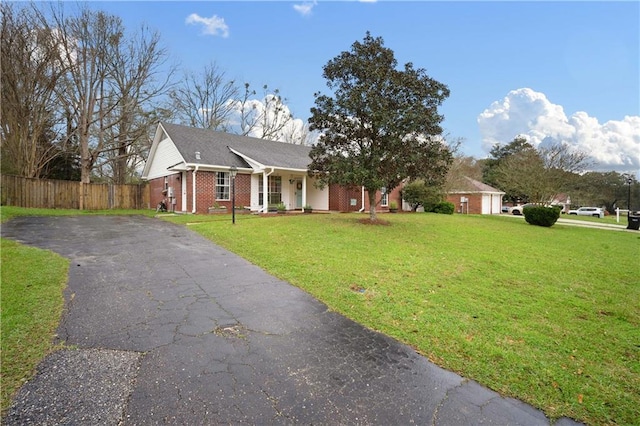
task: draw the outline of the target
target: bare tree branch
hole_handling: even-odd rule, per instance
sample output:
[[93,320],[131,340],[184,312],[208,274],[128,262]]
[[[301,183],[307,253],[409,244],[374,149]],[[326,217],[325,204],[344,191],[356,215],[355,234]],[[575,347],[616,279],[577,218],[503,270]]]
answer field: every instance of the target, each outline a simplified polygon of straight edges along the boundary
[[2,154],[3,170],[29,177],[40,177],[42,173],[59,152],[58,145],[59,139],[54,130],[60,118],[56,113],[55,88],[59,81],[63,70],[56,60],[51,32],[37,25],[39,13],[33,6],[17,9],[10,3],[0,3],[2,13],[0,50],[1,54],[0,62],[2,66],[1,81],[0,134],[2,138]]
[[211,63],[199,74],[186,71],[181,84],[171,91],[170,95],[177,118],[189,126],[222,131],[229,131],[230,121],[235,110],[235,101],[239,94],[239,90],[234,80],[228,79],[225,74],[215,63]]

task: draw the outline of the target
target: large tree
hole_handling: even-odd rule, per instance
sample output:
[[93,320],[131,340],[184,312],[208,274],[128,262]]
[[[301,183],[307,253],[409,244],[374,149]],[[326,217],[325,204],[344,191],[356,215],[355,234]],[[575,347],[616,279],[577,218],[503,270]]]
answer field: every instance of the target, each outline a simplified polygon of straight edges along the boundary
[[56,88],[59,105],[67,120],[67,138],[77,144],[80,150],[81,182],[90,183],[92,170],[107,162],[116,181],[122,183],[130,173],[130,158],[134,163],[139,156],[138,149],[132,149],[136,143],[145,143],[150,123],[153,119],[153,101],[164,92],[169,77],[158,78],[167,56],[165,49],[160,45],[158,33],[149,31],[143,27],[140,32],[128,33],[119,17],[84,7],[75,15],[65,16],[63,5],[52,7],[49,13],[41,15],[41,26],[49,29],[55,35],[57,62],[64,65],[66,73]]
[[225,71],[213,62],[206,66],[198,73],[190,71],[185,71],[183,81],[170,91],[170,95],[176,117],[188,126],[223,131],[230,131],[230,122],[235,112],[235,105],[239,96],[239,89],[235,81],[227,77]]
[[165,92],[174,68],[163,69],[169,54],[161,45],[159,33],[150,30],[143,25],[137,32],[118,35],[123,39],[113,44],[110,54],[112,65],[109,82],[113,99],[117,99],[117,107],[109,109],[108,115],[101,119],[100,126],[104,135],[104,147],[95,169],[115,184],[123,184],[133,180],[140,168],[140,163],[146,156],[151,143],[149,133],[151,128],[160,118],[164,118],[166,110],[158,106],[158,97]]
[[421,179],[434,184],[442,184],[451,160],[451,154],[440,136],[443,116],[438,113],[438,107],[450,95],[447,86],[429,77],[424,69],[415,69],[411,63],[406,63],[403,70],[398,70],[393,50],[384,47],[383,38],[373,38],[368,31],[362,42],[356,41],[351,48],[329,61],[323,68],[323,75],[334,96],[315,93],[315,107],[311,108],[310,129],[322,132],[318,142],[312,149],[308,175],[318,179],[320,185],[335,183],[345,185],[356,185],[364,187],[368,194],[371,221],[376,221],[377,191],[383,189],[389,192],[407,179]]
[[464,155],[461,151],[465,139],[459,137],[457,138],[446,137],[448,145],[453,157],[452,162],[450,166],[441,192],[446,193],[459,190],[467,185],[466,177],[479,181],[483,181],[482,172],[482,166],[480,162],[473,157]]
[[2,171],[28,177],[44,177],[49,164],[61,153],[61,141],[55,131],[60,115],[56,109],[57,105],[55,91],[64,71],[60,63],[56,61],[55,46],[51,32],[37,24],[38,10],[31,6],[19,7],[7,2],[0,4],[2,15],[0,30],[1,97],[0,106],[0,133],[2,144]]
[[588,156],[584,153],[576,150],[571,146],[558,142],[535,148],[528,148],[502,158],[498,166],[494,169],[495,177],[499,187],[511,194],[522,194],[522,198],[532,203],[545,204],[551,203],[558,194],[570,188],[576,178],[588,165]]
[[293,116],[286,105],[286,99],[282,98],[278,88],[271,93],[267,85],[263,85],[263,96],[261,100],[253,98],[258,93],[251,88],[249,83],[245,83],[244,88],[244,94],[242,98],[234,103],[239,119],[239,134],[270,140],[284,141],[292,143],[297,141],[286,140],[294,121]]
[[[634,175],[611,171],[609,172],[588,172],[576,178],[573,186],[570,191],[572,204],[578,206],[604,206],[611,213],[615,213],[615,208],[628,209],[629,197],[631,200],[632,210],[636,210],[640,203],[640,185]],[[631,184],[628,182],[631,178]]]
[[[524,202],[528,201],[527,195],[521,191],[513,187],[509,181],[505,182],[503,174],[504,170],[499,171],[501,165],[508,162],[514,163],[530,156],[536,157],[534,146],[529,143],[525,137],[517,136],[512,141],[505,145],[498,144],[493,147],[490,152],[490,157],[482,161],[482,181],[487,184],[498,188],[506,192],[505,198],[514,203]],[[514,172],[519,171],[515,168]]]

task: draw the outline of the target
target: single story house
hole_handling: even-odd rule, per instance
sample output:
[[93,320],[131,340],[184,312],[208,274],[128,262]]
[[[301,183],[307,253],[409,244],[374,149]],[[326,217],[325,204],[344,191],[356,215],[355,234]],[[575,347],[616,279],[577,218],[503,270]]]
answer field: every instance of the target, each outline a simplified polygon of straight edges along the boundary
[[566,213],[570,210],[571,206],[572,203],[571,198],[568,194],[562,193],[558,193],[560,194],[556,194],[549,204],[553,206],[559,206],[562,208],[561,213],[565,214]]
[[[299,210],[310,205],[314,211],[338,211],[343,212],[368,210],[368,199],[363,188],[332,185],[322,188],[316,187],[316,180],[307,176],[307,168],[311,161],[309,155],[311,147],[280,142],[161,122],[157,127],[148,158],[141,176],[150,183],[151,205],[155,206],[167,195],[169,211],[189,213],[206,213],[214,206],[231,207],[232,183],[230,169],[237,169],[235,180],[235,205],[253,212],[266,212],[275,205],[283,203],[287,210]],[[388,210],[389,200],[395,200],[400,204],[399,187],[389,194],[378,194],[382,199],[377,208],[381,211]]]
[[455,205],[457,213],[468,214],[500,214],[502,206],[502,198],[506,193],[469,177],[464,177],[458,185],[460,187],[448,192],[445,199]]

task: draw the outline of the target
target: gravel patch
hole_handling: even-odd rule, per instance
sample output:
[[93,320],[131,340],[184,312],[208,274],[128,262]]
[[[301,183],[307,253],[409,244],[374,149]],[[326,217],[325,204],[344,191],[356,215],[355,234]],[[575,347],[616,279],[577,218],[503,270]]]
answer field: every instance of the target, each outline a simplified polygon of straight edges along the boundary
[[20,425],[89,424],[116,425],[120,423],[138,371],[139,362],[143,354],[136,352],[95,349],[81,350],[65,349],[50,354],[39,364],[37,374],[19,390],[2,423],[6,425]]

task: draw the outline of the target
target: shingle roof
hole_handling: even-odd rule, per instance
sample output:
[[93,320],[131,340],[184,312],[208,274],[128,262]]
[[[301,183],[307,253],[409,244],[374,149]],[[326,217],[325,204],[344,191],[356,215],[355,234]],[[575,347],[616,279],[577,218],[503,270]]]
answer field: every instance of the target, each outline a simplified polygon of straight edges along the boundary
[[465,176],[463,182],[458,189],[452,192],[462,193],[469,192],[485,192],[500,193],[504,193],[504,192],[481,182]]
[[[187,163],[199,163],[204,165],[247,167],[245,161],[229,150],[231,148],[241,154],[266,166],[293,169],[306,169],[310,161],[309,153],[311,148],[307,146],[267,140],[215,131],[206,129],[195,128],[163,122],[161,124]],[[200,152],[200,160],[196,159],[195,152]]]

